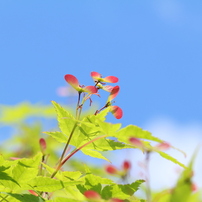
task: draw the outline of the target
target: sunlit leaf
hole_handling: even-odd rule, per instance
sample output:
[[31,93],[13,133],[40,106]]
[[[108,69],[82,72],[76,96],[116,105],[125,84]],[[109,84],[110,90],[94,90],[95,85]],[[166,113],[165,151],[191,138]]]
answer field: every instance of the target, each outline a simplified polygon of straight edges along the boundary
[[77,185],[77,188],[81,191],[79,192],[83,193],[88,190],[93,190],[100,194],[102,189],[102,185],[108,185],[113,184],[113,181],[109,179],[100,177],[101,176],[97,176],[89,172],[91,171],[89,169],[86,165],[86,175],[79,180],[81,180],[85,181],[83,182],[85,183],[81,185]]
[[0,123],[5,125],[9,125],[18,123],[18,124],[30,117],[38,117],[55,118],[55,112],[52,106],[51,105],[33,104],[27,102],[23,102],[14,106],[4,105],[0,105],[0,112],[1,110],[0,119]]
[[12,166],[7,170],[4,172],[0,172],[0,176],[5,178],[2,181],[1,179],[1,184],[10,189],[11,190],[26,190],[27,188],[27,182],[32,179],[36,177],[38,173],[38,167],[41,160],[42,155],[39,153],[33,158],[25,158],[14,161]]
[[178,160],[166,153],[161,151],[155,151],[158,153],[164,158],[171,161],[176,164],[180,165],[181,167],[186,168],[186,166],[178,161]]
[[63,197],[57,197],[51,200],[47,200],[44,202],[69,202],[67,201],[76,202],[84,202],[85,198],[83,196],[83,199],[79,200],[78,199],[74,199],[66,197],[67,198]]
[[[0,194],[0,198],[2,202],[44,202],[45,200],[40,197],[35,196],[31,194],[25,194],[9,193],[3,193],[5,194]],[[3,198],[6,200],[1,199]]]
[[129,184],[116,184],[108,185],[104,187],[101,193],[102,198],[106,199],[115,198],[123,199],[127,199],[131,196],[138,190],[140,185],[145,181],[143,180],[138,180],[133,183]]
[[86,149],[85,148],[81,150],[84,154],[92,157],[102,159],[108,161],[110,161],[99,152],[94,150]]
[[50,192],[56,191],[64,188],[68,186],[70,186],[80,184],[83,182],[79,181],[64,181],[66,182],[59,180],[53,179],[49,177],[47,177],[37,176],[37,177],[30,181],[29,180],[29,184],[30,188],[37,191]]
[[67,138],[69,138],[61,132],[57,131],[53,132],[42,132],[44,133],[51,136],[52,137],[58,141],[58,142],[63,143],[67,142]]

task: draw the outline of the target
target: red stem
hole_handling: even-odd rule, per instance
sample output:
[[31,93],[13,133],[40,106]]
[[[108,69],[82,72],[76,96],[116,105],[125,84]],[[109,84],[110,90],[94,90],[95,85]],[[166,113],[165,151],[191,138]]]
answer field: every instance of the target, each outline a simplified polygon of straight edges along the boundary
[[104,136],[96,137],[95,139],[91,140],[78,148],[78,149],[75,150],[70,154],[63,160],[61,162],[58,166],[54,173],[51,175],[51,178],[53,178],[61,168],[66,162],[68,160],[76,153],[84,147],[97,140],[108,136],[106,135],[102,135]]

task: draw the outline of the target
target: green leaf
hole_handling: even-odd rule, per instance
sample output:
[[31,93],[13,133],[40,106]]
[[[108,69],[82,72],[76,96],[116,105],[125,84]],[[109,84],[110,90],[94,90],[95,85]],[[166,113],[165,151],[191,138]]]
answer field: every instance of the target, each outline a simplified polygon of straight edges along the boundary
[[103,139],[100,139],[96,141],[91,144],[87,145],[85,148],[87,149],[91,149],[99,151],[108,151],[122,149],[130,148],[134,148],[133,146],[127,145],[123,143],[113,140],[105,138],[101,138]]
[[62,143],[66,143],[68,138],[68,137],[61,132],[57,131],[53,132],[42,132],[49,135],[55,139],[59,142]]
[[[80,132],[79,128],[78,130],[79,121],[75,119],[72,115],[57,103],[53,101],[52,102],[56,110],[57,114],[57,118],[59,125],[60,131],[61,129],[62,134],[56,133],[57,134],[52,133],[48,133],[50,136],[51,134],[53,138],[54,137],[59,141],[64,141],[64,137],[61,135],[63,134],[69,137],[71,133],[73,133],[73,137],[70,142],[70,145],[72,145],[76,147],[78,147],[78,145],[86,139],[86,136]],[[59,137],[56,137],[56,135],[59,135]]]
[[36,177],[38,173],[38,167],[40,163],[42,156],[43,155],[39,153],[33,158],[28,159],[26,158],[21,159],[14,161],[12,166],[4,172],[0,172],[0,177],[2,178],[1,183],[1,184],[7,188],[5,189],[9,191],[26,190],[27,188],[27,182],[32,179]]
[[23,158],[25,159],[16,160],[18,161],[16,165],[14,167],[12,171],[13,177],[19,184],[25,183],[32,179],[36,177],[38,173],[38,167],[40,163],[42,158],[42,154],[40,153],[38,153],[33,159]]
[[110,139],[102,138],[88,145],[81,150],[85,155],[88,155],[94,158],[97,158],[107,160],[109,162],[110,162],[106,157],[102,155],[99,151],[107,151],[121,149],[130,148],[134,148],[133,146],[127,145],[120,142],[115,141]]
[[59,197],[57,197],[51,200],[47,200],[44,202],[69,202],[67,201],[72,202],[84,202],[85,199],[84,196],[82,200],[81,200],[69,198]]
[[[58,171],[56,175],[54,176],[59,180],[65,181],[69,182],[67,181],[78,180],[83,174],[79,171]],[[55,170],[55,169],[43,163],[43,165],[49,173],[50,174],[52,174]]]
[[[120,124],[116,124],[106,123],[100,120],[101,117],[101,115],[97,116],[93,115],[89,115],[83,118],[83,120],[81,121],[76,120],[72,115],[55,102],[52,102],[57,112],[57,117],[59,124],[59,126],[62,132],[44,132],[47,134],[51,136],[60,142],[66,142],[69,136],[69,135],[73,133],[73,137],[70,142],[70,146],[71,144],[77,148],[92,140],[92,139],[104,134],[107,135],[112,135],[119,129],[121,125]],[[92,157],[97,158],[108,160],[99,152],[100,151],[105,151],[117,149],[128,148],[130,147],[121,143],[115,142],[111,140],[105,140],[103,137],[103,140],[98,140],[88,145],[82,149],[83,153]],[[96,150],[100,150],[98,151],[94,151]]]
[[100,112],[100,113],[96,115],[96,118],[102,120],[100,121],[105,121],[106,119],[106,117],[109,112],[109,108],[105,108],[105,109]]
[[102,185],[107,185],[115,183],[111,180],[106,178],[103,178],[99,176],[97,176],[91,173],[88,167],[86,165],[86,175],[79,179],[84,181],[84,184],[78,185],[77,186],[77,187],[80,191],[82,194],[87,190],[93,190],[100,194],[102,189]]
[[[141,128],[134,125],[130,125],[118,131],[115,137],[117,137],[120,142],[123,142],[127,144],[131,144],[129,140],[131,137],[140,138],[153,141],[159,142],[163,142],[164,141],[156,137],[152,136],[153,135],[149,132],[142,129]],[[162,157],[175,163],[179,165],[184,168],[187,167],[181,163],[177,160],[171,156],[161,151],[155,149],[151,146],[150,146],[149,142],[143,141],[144,144],[147,149],[147,146],[149,150],[158,152]]]
[[144,130],[141,128],[137,126],[133,125],[129,125],[124,128],[123,128],[116,133],[114,137],[119,138],[117,139],[121,142],[127,143],[131,143],[129,141],[129,139],[132,137],[145,139],[158,142],[162,142],[162,140],[156,137],[152,136],[152,134],[148,131]]
[[81,122],[80,120],[78,125],[81,132],[85,134],[85,135],[90,137],[92,136],[96,136],[98,132],[100,135],[100,131],[99,124],[98,126],[94,120],[93,121],[91,117],[96,115],[87,115],[89,116],[85,116]]
[[84,202],[85,200],[84,201],[85,197],[84,196],[77,187],[78,186],[68,186],[70,187],[66,187],[65,190],[65,195],[68,199],[69,197],[69,201],[75,201],[73,200],[77,201],[81,201]]
[[[68,179],[68,181],[71,180],[78,180],[83,174],[79,171],[61,171],[63,172],[58,172],[58,175],[56,175],[58,179],[60,179],[64,181]],[[59,177],[60,176],[62,177]]]
[[0,184],[3,186],[0,186],[0,191],[11,191],[13,187],[13,185],[18,186],[19,186],[18,182],[12,177],[12,168],[9,167],[13,166],[12,167],[16,165],[18,163],[15,161],[8,161],[4,160],[4,159],[1,154],[0,157]]
[[59,125],[59,127],[63,134],[67,135],[68,137],[74,127],[75,124],[77,124],[77,120],[67,111],[57,103],[53,101],[52,102],[52,103],[54,106],[57,113],[57,118]]
[[110,162],[110,161],[99,152],[95,150],[85,149],[85,148],[81,150],[84,154],[92,157],[102,159],[107,161]]
[[27,102],[24,102],[15,106],[4,105],[0,105],[1,116],[0,119],[0,123],[7,125],[15,124],[20,122],[28,118],[29,117],[46,117],[51,118],[55,117],[55,113],[53,107],[48,105],[35,104],[31,104]]
[[[0,194],[0,201],[5,202],[43,202],[45,201],[41,198],[30,194],[19,194],[7,193],[3,193],[5,194]],[[3,199],[4,197],[4,201]]]
[[[99,132],[99,136],[100,135],[104,134],[109,136],[113,136],[115,132],[119,130],[121,126],[121,124],[114,124],[103,121],[105,120],[100,119],[100,116],[98,115],[91,115],[84,117],[84,118],[81,123],[86,124],[86,126],[88,126],[91,131],[88,130],[88,134],[94,132],[94,133]],[[83,127],[83,125],[80,126]]]
[[158,153],[164,158],[168,160],[173,162],[174,163],[179,165],[184,168],[186,168],[186,166],[178,161],[178,160],[164,152],[160,151],[155,151]]
[[130,196],[131,196],[138,190],[140,185],[145,181],[143,180],[137,180],[136,182],[129,184],[116,184],[108,185],[104,187],[101,193],[102,198],[107,199],[113,198],[126,199],[130,198]]
[[102,120],[97,119],[96,122],[99,126],[103,133],[104,134],[108,135],[109,136],[114,136],[119,129],[121,128],[121,124],[114,124],[106,122],[100,121]]
[[14,188],[12,187],[18,186],[18,187],[20,186],[18,182],[11,176],[10,172],[6,172],[8,173],[2,171],[1,173],[0,171],[0,181],[1,185],[4,185],[0,187],[0,191],[10,191]]
[[59,190],[65,188],[65,187],[75,185],[80,184],[83,182],[81,181],[66,181],[64,182],[60,180],[53,179],[49,177],[45,177],[39,176],[34,179],[28,182],[30,187],[30,189],[37,190],[35,191],[51,192]]

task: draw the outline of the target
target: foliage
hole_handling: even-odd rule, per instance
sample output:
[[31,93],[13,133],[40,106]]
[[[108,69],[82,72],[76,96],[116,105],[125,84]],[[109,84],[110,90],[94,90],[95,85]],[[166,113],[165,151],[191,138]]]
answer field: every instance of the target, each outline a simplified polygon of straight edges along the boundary
[[[1,125],[8,125],[15,126],[21,138],[15,136],[4,145],[12,145],[17,143],[18,147],[6,152],[6,146],[5,151],[0,157],[0,201],[5,202],[53,202],[74,201],[83,202],[87,201],[114,202],[128,201],[141,202],[145,201],[152,202],[192,202],[199,201],[199,192],[193,193],[195,187],[192,181],[193,171],[193,159],[187,167],[164,151],[168,149],[175,148],[171,145],[139,127],[134,125],[129,125],[124,127],[120,124],[114,124],[106,121],[106,116],[111,112],[117,120],[122,118],[123,112],[119,106],[115,106],[113,101],[119,93],[120,87],[107,85],[105,82],[110,83],[117,83],[119,78],[112,76],[102,77],[98,72],[92,72],[91,75],[95,83],[93,86],[86,86],[80,85],[78,79],[74,76],[70,74],[65,75],[65,80],[78,92],[78,99],[75,110],[75,115],[73,115],[73,111],[52,100],[53,107],[49,106],[33,105],[26,103],[13,107],[1,105],[1,114],[0,121]],[[125,183],[132,168],[130,162],[124,161],[120,169],[111,164],[107,156],[110,151],[122,150],[123,149],[134,149],[139,150],[145,154],[145,168],[147,171],[151,153],[157,152],[164,158],[180,166],[184,169],[176,185],[176,187],[156,193],[152,193],[148,178],[142,179],[137,179],[130,183]],[[106,91],[110,95],[102,108],[94,110],[94,113],[88,114],[83,113],[83,106],[88,101],[92,102],[92,96],[99,96],[102,90]],[[92,158],[105,160],[108,164],[105,168],[105,172],[102,172],[100,168],[89,164],[83,165],[80,161],[75,161],[77,152],[82,152],[83,156],[89,156]],[[50,118],[55,118],[55,112],[57,117],[58,129],[53,122],[51,126],[54,130],[42,132],[43,128],[43,121],[34,120],[34,123],[27,122],[27,118],[33,117]],[[146,198],[136,196],[136,192],[140,189],[142,185],[146,187]],[[113,176],[118,179],[118,183],[109,176]],[[61,153],[61,146],[63,149]]]

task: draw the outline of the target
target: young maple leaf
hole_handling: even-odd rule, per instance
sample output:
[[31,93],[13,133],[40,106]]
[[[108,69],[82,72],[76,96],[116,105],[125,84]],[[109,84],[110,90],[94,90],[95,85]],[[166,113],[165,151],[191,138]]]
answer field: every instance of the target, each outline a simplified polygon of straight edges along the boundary
[[90,86],[82,87],[79,83],[78,79],[74,76],[70,74],[66,74],[64,77],[67,82],[76,90],[80,93],[85,92],[92,94],[98,93],[97,92],[97,88],[94,86]]
[[108,76],[104,78],[102,78],[102,75],[100,73],[96,72],[91,72],[91,77],[92,77],[94,81],[99,82],[104,82],[113,83],[117,83],[118,82],[118,78],[114,76]]

